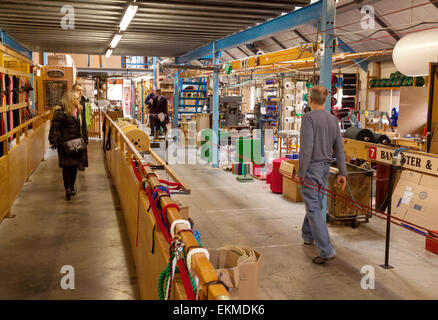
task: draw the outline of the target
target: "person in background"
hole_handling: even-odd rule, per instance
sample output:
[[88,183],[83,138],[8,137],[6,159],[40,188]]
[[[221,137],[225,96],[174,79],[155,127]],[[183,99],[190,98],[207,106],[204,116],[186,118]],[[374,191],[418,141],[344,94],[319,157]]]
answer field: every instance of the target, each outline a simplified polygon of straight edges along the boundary
[[346,178],[347,172],[343,144],[338,119],[323,108],[329,92],[323,86],[315,86],[310,89],[309,98],[309,106],[312,111],[305,113],[302,117],[300,137],[299,168],[294,180],[302,183],[300,187],[302,196],[305,203],[306,213],[301,231],[304,244],[309,245],[316,243],[320,251],[320,255],[312,259],[315,264],[324,264],[327,260],[336,258],[336,251],[331,243],[326,222],[322,214],[324,195],[319,191],[327,184],[333,153],[334,153],[339,170],[339,174],[337,177],[337,184],[343,191],[347,182]]
[[[86,144],[88,144],[88,136],[85,122],[82,118],[83,114],[79,98],[75,91],[68,91],[63,96],[61,106],[55,107],[55,109],[49,134],[49,140],[52,149],[58,149],[59,165],[62,168],[64,185],[66,192],[66,200],[70,200],[71,196],[76,196],[75,183],[78,167],[88,167]],[[68,152],[65,143],[79,138],[83,139],[85,151],[73,155]]]
[[155,89],[153,89],[147,96],[145,100],[145,103],[148,108],[149,114],[149,124],[151,131],[150,136],[155,136],[154,120],[153,113],[154,113],[152,109],[153,105],[153,100],[155,97],[156,96]]
[[155,89],[156,96],[153,100],[153,105],[152,105],[154,120],[154,136],[157,140],[160,132],[160,128],[163,128],[164,134],[165,136],[167,133],[167,129],[166,125],[169,123],[168,110],[168,102],[166,97],[161,94],[161,89]]
[[[80,100],[80,103],[82,107],[82,119],[84,119],[85,120],[87,133],[89,128],[91,124],[93,112],[92,111],[92,104],[88,97],[83,94],[83,87],[79,84],[76,83],[73,87],[72,89],[76,92]],[[83,171],[85,170],[85,168],[80,166],[79,165],[78,170]]]

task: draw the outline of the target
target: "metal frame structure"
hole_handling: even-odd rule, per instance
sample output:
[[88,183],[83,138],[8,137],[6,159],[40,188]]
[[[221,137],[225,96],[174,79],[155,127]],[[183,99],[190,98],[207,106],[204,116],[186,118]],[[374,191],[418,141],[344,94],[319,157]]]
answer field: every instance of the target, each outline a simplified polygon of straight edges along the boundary
[[[325,86],[330,93],[331,91],[332,63],[332,59],[334,48],[334,21],[336,4],[334,0],[323,0],[276,18],[246,30],[216,41],[175,58],[176,64],[183,64],[213,54],[213,62],[214,66],[219,65],[218,53],[232,47],[237,47],[242,44],[249,43],[261,38],[267,37],[286,29],[293,28],[305,23],[309,23],[316,20],[321,19],[322,31],[322,40],[324,48],[321,59],[320,73],[321,85]],[[214,70],[213,79],[213,129],[214,133],[213,138],[213,145],[218,145],[219,95],[219,72]],[[216,148],[213,148],[213,167],[218,167],[219,160]],[[330,100],[329,98],[325,109],[330,110]]]

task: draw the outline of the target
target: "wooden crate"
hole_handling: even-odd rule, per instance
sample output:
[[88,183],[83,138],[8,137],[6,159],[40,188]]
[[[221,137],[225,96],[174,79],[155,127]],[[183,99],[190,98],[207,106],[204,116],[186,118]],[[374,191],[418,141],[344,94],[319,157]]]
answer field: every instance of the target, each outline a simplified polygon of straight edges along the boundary
[[[336,167],[332,166],[329,176],[328,185],[328,189],[335,192],[339,195],[350,199],[354,198],[354,200],[365,206],[371,207],[372,187],[373,171],[364,169],[347,163],[348,183],[350,187],[353,198],[351,195],[348,186],[343,191],[335,186],[338,169]],[[357,207],[345,203],[342,198],[337,199],[335,195],[335,198],[327,196],[327,207],[328,213],[333,219],[350,217],[353,218],[360,216],[370,217],[371,213],[366,209]]]

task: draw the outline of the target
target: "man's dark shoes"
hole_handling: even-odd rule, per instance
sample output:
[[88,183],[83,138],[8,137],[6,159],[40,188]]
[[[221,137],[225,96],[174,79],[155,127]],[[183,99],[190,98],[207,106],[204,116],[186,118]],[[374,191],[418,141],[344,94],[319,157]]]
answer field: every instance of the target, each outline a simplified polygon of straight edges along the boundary
[[323,258],[320,256],[318,256],[312,259],[312,261],[316,264],[323,265],[328,261],[336,258],[336,255],[332,255],[334,256],[331,256],[327,258]]

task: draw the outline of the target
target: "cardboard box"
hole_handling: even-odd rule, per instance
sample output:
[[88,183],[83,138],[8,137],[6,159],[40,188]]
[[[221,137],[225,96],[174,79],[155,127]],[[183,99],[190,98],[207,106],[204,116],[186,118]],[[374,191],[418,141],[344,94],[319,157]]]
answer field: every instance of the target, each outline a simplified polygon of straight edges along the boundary
[[415,172],[406,170],[405,170],[401,172],[400,180],[402,180],[413,183],[414,184],[419,184],[423,174]]
[[260,271],[260,265],[262,258],[262,254],[254,249],[258,261],[249,263],[239,263],[239,257],[233,252],[224,248],[220,248],[218,249],[208,249],[210,254],[210,261],[215,269],[218,277],[221,280],[228,286],[230,298],[234,300],[257,300],[258,298],[259,275]]
[[408,210],[404,218],[406,221],[427,229],[432,230],[437,230],[438,228],[438,220],[431,218],[431,216],[426,213],[423,213],[419,211],[410,209],[411,210]]
[[298,184],[294,181],[284,176],[283,179],[283,196],[288,199],[293,201],[294,202],[303,202],[303,199],[300,191],[299,184]]
[[401,173],[400,179],[393,193],[392,206],[392,214],[398,218],[427,229],[434,230],[438,229],[438,177],[412,172],[406,170]]
[[55,66],[67,66],[67,59],[66,55],[48,55],[47,58],[48,65]]
[[282,160],[279,171],[283,178],[282,182],[283,186],[283,196],[286,198],[291,200],[295,202],[304,202],[300,191],[299,184],[292,180],[293,175],[297,173],[299,166],[299,159],[283,161]]

